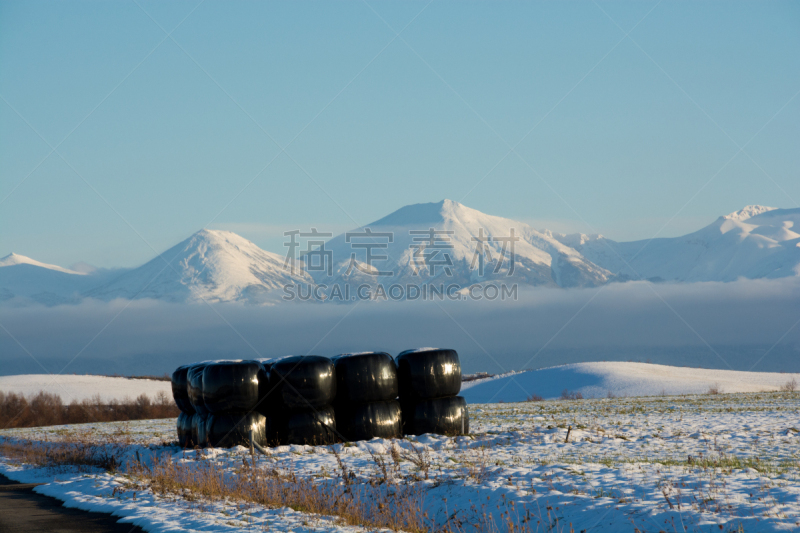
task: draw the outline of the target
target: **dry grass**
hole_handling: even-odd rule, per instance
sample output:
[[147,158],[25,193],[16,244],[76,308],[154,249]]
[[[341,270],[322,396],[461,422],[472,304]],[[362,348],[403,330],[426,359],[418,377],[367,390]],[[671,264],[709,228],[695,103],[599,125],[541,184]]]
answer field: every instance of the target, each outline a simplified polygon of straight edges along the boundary
[[136,485],[129,488],[136,490],[146,488],[159,495],[178,497],[189,500],[222,501],[232,500],[253,503],[269,507],[290,507],[296,511],[334,517],[344,524],[373,528],[384,528],[419,533],[430,531],[430,523],[422,508],[422,492],[408,486],[390,486],[386,484],[376,487],[365,485],[354,486],[345,469],[340,473],[345,482],[318,482],[299,477],[294,472],[282,472],[275,468],[260,466],[246,459],[238,470],[233,472],[225,471],[209,460],[201,460],[192,464],[176,463],[166,455],[148,465],[141,463],[134,464],[127,470]]
[[[57,442],[40,442],[6,439],[0,440],[0,455],[17,463],[56,469],[76,469],[81,472],[99,469],[122,472],[130,481],[115,492],[151,490],[155,494],[180,498],[189,501],[223,502],[230,501],[248,502],[271,507],[289,507],[297,511],[333,517],[343,524],[416,533],[430,531],[431,521],[422,509],[423,492],[410,485],[401,486],[383,482],[354,483],[355,476],[344,466],[339,473],[339,479],[320,482],[300,477],[293,472],[283,472],[274,467],[257,465],[245,458],[241,467],[231,471],[210,460],[201,452],[199,460],[188,464],[173,462],[168,452],[147,462],[138,459],[123,465],[120,459],[125,448],[111,435],[101,442],[79,434],[66,436]],[[384,465],[383,481],[388,478]],[[442,533],[452,533],[451,529],[444,528]]]
[[0,390],[0,429],[11,428],[34,427],[93,422],[107,422],[178,417],[179,411],[172,399],[161,391],[153,400],[143,394],[131,401],[121,402],[116,400],[104,401],[98,395],[91,399],[64,404],[60,396],[40,391],[36,396],[28,397],[13,393],[4,393]]
[[100,443],[87,438],[82,434],[65,436],[62,440],[56,443],[52,443],[23,440],[0,440],[0,455],[19,463],[35,465],[39,467],[60,469],[67,467],[75,468],[80,471],[98,468],[109,471],[116,470],[119,465],[118,456],[120,447],[110,439],[106,442]]
[[[57,442],[0,439],[0,455],[17,463],[49,468],[88,471],[99,469],[121,474],[125,479],[113,494],[149,491],[163,498],[174,498],[189,502],[234,504],[247,503],[273,508],[288,507],[295,511],[333,518],[338,524],[413,533],[436,531],[440,533],[492,533],[546,531],[566,532],[565,524],[550,515],[550,510],[533,513],[523,506],[518,509],[512,501],[503,501],[500,516],[496,515],[494,506],[474,505],[469,509],[449,509],[439,524],[425,512],[424,500],[427,486],[417,484],[431,469],[431,458],[422,446],[414,446],[406,453],[394,444],[387,454],[372,454],[374,473],[366,477],[357,476],[332,446],[327,450],[336,456],[339,467],[332,477],[317,479],[298,476],[292,469],[282,470],[273,462],[267,463],[245,456],[240,467],[231,470],[225,463],[219,463],[199,450],[195,461],[173,462],[170,452],[143,460],[137,452],[135,460],[123,463],[120,458],[131,443],[124,430],[115,435],[109,435],[100,440],[87,434],[67,434]],[[485,480],[489,450],[482,450],[467,467],[469,478],[477,482]],[[414,464],[416,472],[407,476],[400,475],[400,463],[407,460]]]

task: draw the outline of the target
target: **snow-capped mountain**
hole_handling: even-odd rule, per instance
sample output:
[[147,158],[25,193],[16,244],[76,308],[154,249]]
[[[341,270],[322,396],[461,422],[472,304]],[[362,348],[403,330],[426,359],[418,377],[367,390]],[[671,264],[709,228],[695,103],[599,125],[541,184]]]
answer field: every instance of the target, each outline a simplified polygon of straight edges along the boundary
[[739,211],[718,218],[715,222],[696,232],[679,237],[627,242],[616,242],[599,235],[588,236],[581,234],[566,235],[551,233],[554,238],[580,252],[585,258],[610,271],[632,279],[641,279],[694,282],[699,281],[733,281],[739,278],[775,278],[800,275],[800,209],[780,209],[752,204]]
[[91,286],[92,282],[88,277],[81,273],[54,265],[42,263],[22,255],[13,253],[0,259],[0,301],[10,300],[15,297],[24,297],[49,305],[72,302],[80,300],[80,293]]
[[298,269],[294,275],[284,268],[284,258],[261,249],[253,243],[232,232],[204,229],[166,251],[147,263],[124,274],[110,282],[86,292],[86,296],[107,300],[118,298],[132,299],[141,298],[152,298],[175,302],[197,301],[204,300],[211,302],[243,301],[257,303],[263,303],[270,298],[270,292],[290,283],[311,283],[311,278]]
[[751,206],[722,217],[705,228],[681,237],[619,243],[599,235],[563,234],[535,230],[525,223],[488,215],[449,200],[433,203],[410,205],[372,223],[326,241],[323,248],[299,258],[294,272],[285,267],[285,257],[267,251],[229,231],[202,230],[136,269],[96,270],[86,264],[68,269],[13,254],[0,259],[0,300],[22,305],[25,298],[49,305],[78,302],[86,296],[103,300],[149,298],[178,302],[196,301],[268,303],[282,300],[284,285],[384,285],[457,285],[463,288],[488,282],[551,287],[588,287],[629,279],[647,279],[657,281],[733,281],[739,278],[774,278],[800,275],[800,210]]
[[74,275],[84,275],[85,273],[68,269],[55,265],[43,263],[22,255],[14,253],[12,253],[7,256],[0,259],[0,267],[4,267],[22,265],[29,265],[48,270]]
[[[332,266],[330,274],[323,270],[313,270],[314,260],[307,260],[308,268],[317,283],[381,284],[385,285],[417,283],[457,284],[462,287],[490,281],[516,283],[535,286],[572,287],[597,286],[607,282],[613,277],[610,272],[591,263],[575,250],[521,222],[485,214],[449,199],[436,203],[417,204],[406,206],[377,221],[333,238],[325,244],[325,249],[332,251]],[[377,259],[368,261],[368,254]]]

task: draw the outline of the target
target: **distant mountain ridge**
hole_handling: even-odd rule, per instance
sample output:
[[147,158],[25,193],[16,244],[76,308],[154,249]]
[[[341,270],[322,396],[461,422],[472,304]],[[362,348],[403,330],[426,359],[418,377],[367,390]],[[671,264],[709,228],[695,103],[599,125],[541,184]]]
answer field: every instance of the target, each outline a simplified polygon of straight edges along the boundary
[[[754,205],[724,216],[699,231],[679,237],[617,243],[600,235],[566,234],[536,230],[524,223],[486,214],[450,200],[406,206],[368,225],[331,238],[316,255],[330,257],[330,268],[315,269],[311,260],[304,271],[303,258],[299,256],[295,272],[285,268],[285,257],[264,250],[233,232],[203,229],[143,265],[133,269],[93,271],[83,264],[78,271],[50,265],[14,253],[0,259],[0,300],[22,306],[27,299],[48,305],[75,303],[87,297],[103,300],[149,298],[175,302],[211,301],[216,302],[279,303],[284,285],[333,285],[437,283],[469,285],[504,282],[527,286],[558,287],[593,287],[616,281],[637,280],[685,282],[710,281],[733,281],[739,278],[776,278],[800,275],[800,209],[781,209]],[[367,253],[378,259],[368,261]],[[376,270],[387,275],[375,277]]]
[[800,275],[800,215],[800,209],[782,209],[760,206],[748,206],[741,210],[719,218],[701,230],[679,237],[626,242],[617,242],[598,235],[571,234],[567,235],[551,233],[554,238],[580,252],[587,260],[627,278],[685,282],[714,281],[728,282],[738,279],[776,278]]
[[0,267],[23,265],[28,265],[63,273],[77,275],[85,275],[85,273],[68,269],[55,265],[43,263],[22,255],[12,253],[0,259]]

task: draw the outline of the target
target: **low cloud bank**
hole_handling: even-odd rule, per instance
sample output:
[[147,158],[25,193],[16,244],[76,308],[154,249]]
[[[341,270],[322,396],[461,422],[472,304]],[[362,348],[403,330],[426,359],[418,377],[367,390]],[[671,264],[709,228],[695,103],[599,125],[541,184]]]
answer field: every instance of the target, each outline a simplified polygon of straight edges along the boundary
[[0,375],[27,373],[86,373],[159,374],[172,371],[177,364],[213,358],[275,357],[290,354],[332,355],[347,351],[382,350],[393,354],[415,346],[448,346],[460,351],[465,372],[536,368],[578,361],[628,360],[710,368],[797,372],[800,366],[800,278],[772,280],[743,280],[731,283],[656,284],[642,282],[614,284],[596,289],[542,289],[520,290],[518,301],[368,302],[346,305],[296,302],[267,307],[226,304],[171,304],[148,300],[103,302],[86,301],[78,305],[0,307]]

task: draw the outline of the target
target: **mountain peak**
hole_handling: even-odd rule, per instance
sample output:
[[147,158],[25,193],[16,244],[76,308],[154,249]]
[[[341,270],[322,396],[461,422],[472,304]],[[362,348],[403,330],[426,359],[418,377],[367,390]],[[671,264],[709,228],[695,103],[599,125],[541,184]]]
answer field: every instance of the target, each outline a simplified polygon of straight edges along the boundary
[[372,226],[396,226],[437,224],[448,218],[452,218],[456,211],[464,207],[461,203],[445,199],[438,202],[423,203],[407,205],[380,219],[369,225]]
[[231,231],[225,230],[215,230],[203,228],[192,235],[185,241],[186,245],[184,249],[188,250],[192,248],[196,249],[201,248],[211,251],[219,251],[227,249],[237,249],[243,252],[251,252],[262,251],[257,245],[245,238]]
[[12,253],[0,259],[0,267],[5,267],[25,264],[57,271],[69,274],[81,275],[85,275],[85,273],[71,270],[55,265],[43,263],[26,256],[12,252]]
[[233,237],[241,239],[244,239],[237,234],[230,231],[224,230],[215,230],[204,228],[193,234],[191,238],[197,237],[208,240],[227,239]]
[[778,208],[758,205],[748,205],[742,209],[729,214],[723,217],[724,219],[729,220],[743,221],[766,212],[777,209]]
[[235,301],[266,302],[269,298],[268,291],[278,289],[289,283],[310,282],[309,278],[301,271],[295,274],[284,269],[284,257],[263,250],[250,241],[230,231],[202,229],[145,264],[120,276],[109,284],[95,288],[87,294],[101,299],[126,298],[154,298],[172,301]]
[[496,218],[464,205],[456,201],[448,199],[444,199],[437,202],[424,203],[407,205],[384,217],[368,225],[369,227],[376,226],[415,226],[423,229],[429,226],[440,226],[444,223],[451,222],[468,222],[488,217]]

